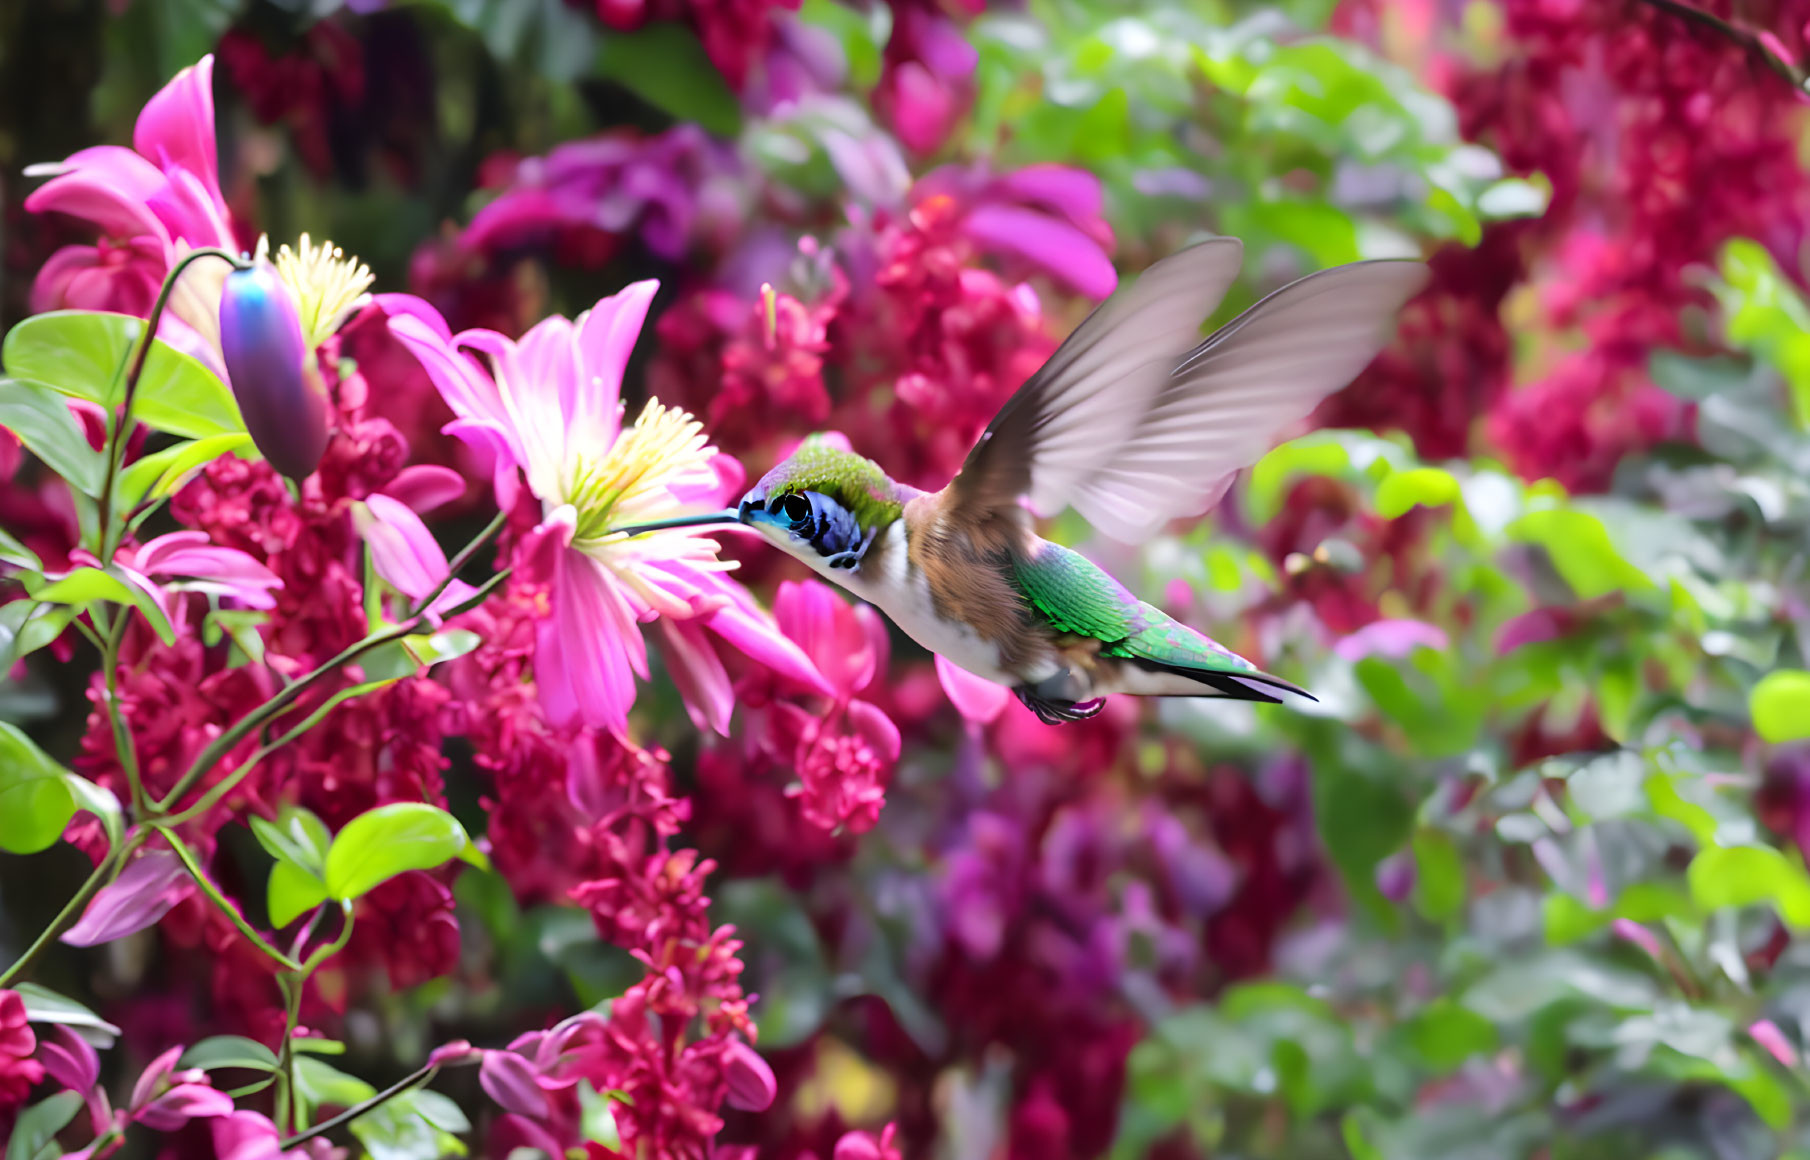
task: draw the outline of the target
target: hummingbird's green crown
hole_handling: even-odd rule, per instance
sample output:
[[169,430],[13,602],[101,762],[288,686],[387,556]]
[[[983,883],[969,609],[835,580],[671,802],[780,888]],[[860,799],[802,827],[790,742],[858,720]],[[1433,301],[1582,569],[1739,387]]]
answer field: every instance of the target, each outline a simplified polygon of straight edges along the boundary
[[798,492],[815,491],[836,501],[853,514],[863,529],[882,528],[900,517],[903,505],[895,485],[876,463],[850,451],[843,450],[819,434],[808,437],[792,455],[769,471],[749,494],[770,502],[773,497]]

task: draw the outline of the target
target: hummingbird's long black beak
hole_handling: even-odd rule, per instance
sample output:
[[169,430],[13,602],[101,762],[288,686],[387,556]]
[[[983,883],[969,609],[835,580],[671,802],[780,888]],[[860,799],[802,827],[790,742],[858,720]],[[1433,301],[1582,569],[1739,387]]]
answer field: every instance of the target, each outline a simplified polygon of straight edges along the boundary
[[719,511],[636,524],[629,524],[610,529],[615,533],[622,533],[630,536],[667,529],[718,524],[732,524],[740,522],[740,513],[735,509],[724,509]]

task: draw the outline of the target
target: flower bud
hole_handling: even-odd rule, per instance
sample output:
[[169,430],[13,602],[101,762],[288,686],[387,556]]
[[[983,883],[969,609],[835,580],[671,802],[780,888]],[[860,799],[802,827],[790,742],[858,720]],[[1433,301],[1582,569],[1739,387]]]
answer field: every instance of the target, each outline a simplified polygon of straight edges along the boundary
[[730,1045],[725,1057],[725,1077],[728,1088],[727,1102],[734,1108],[749,1111],[765,1111],[772,1103],[776,1094],[776,1079],[770,1067],[759,1054],[746,1044],[736,1041]]
[[312,353],[304,339],[293,297],[273,268],[263,263],[234,271],[226,277],[220,304],[221,346],[231,385],[250,436],[260,452],[283,475],[299,480],[315,471],[327,443],[327,400]]

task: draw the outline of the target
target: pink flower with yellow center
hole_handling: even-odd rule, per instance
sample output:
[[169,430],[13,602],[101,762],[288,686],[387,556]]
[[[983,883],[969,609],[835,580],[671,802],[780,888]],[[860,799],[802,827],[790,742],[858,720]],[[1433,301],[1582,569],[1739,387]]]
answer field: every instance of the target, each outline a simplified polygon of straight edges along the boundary
[[650,675],[641,624],[658,622],[666,663],[696,724],[725,733],[734,705],[731,681],[710,634],[778,672],[828,691],[812,663],[726,573],[735,565],[719,559],[717,541],[692,529],[669,529],[630,537],[612,529],[725,507],[739,490],[743,474],[735,460],[714,450],[694,417],[650,399],[632,425],[624,426],[620,381],[658,284],[648,280],[629,287],[573,320],[549,317],[516,342],[494,331],[472,330],[453,335],[436,310],[408,296],[382,296],[392,331],[418,357],[457,417],[447,428],[490,461],[499,505],[514,508],[523,482],[541,505],[542,521],[523,545],[517,560],[529,580],[544,581],[551,589],[550,609],[538,628],[535,671],[543,706],[554,721],[622,730],[635,697],[635,678]]

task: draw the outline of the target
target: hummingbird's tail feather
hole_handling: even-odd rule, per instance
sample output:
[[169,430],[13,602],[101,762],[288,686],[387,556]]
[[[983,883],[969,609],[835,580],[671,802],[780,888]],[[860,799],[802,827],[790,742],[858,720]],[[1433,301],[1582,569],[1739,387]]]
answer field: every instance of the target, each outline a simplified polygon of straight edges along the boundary
[[1258,669],[1254,664],[1195,630],[1172,619],[1153,606],[1140,602],[1137,608],[1144,626],[1140,631],[1103,649],[1102,655],[1120,662],[1114,689],[1134,695],[1208,697],[1268,703],[1284,703],[1278,691],[1317,700],[1310,693],[1288,681]]
[[1278,704],[1285,702],[1278,692],[1292,693],[1312,701],[1318,700],[1305,689],[1276,676],[1253,669],[1232,671],[1221,667],[1198,667],[1137,657],[1128,657],[1124,659],[1126,670],[1120,678],[1121,691],[1130,695],[1196,697]]

